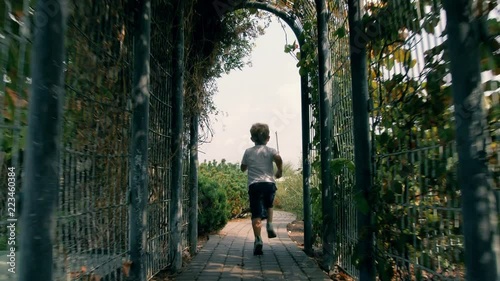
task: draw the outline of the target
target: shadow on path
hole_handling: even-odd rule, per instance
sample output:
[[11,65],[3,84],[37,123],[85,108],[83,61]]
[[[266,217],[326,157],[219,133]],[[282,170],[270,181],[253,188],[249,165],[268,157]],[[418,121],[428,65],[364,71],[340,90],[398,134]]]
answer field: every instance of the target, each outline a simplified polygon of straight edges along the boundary
[[199,280],[203,281],[230,280],[332,280],[318,266],[313,259],[309,257],[289,238],[286,226],[296,218],[294,214],[275,210],[273,223],[278,237],[271,239],[267,239],[267,233],[264,226],[262,234],[264,245],[264,256],[253,256],[253,248],[254,238],[251,226],[250,220],[244,220],[230,221],[218,235],[212,235],[204,246],[185,269],[174,279],[180,281],[190,281]]

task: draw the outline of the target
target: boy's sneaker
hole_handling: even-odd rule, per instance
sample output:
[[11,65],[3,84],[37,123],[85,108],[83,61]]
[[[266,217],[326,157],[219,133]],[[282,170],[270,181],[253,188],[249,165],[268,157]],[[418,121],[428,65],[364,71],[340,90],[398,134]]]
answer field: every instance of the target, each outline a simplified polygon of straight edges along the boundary
[[262,239],[260,237],[256,237],[254,244],[254,250],[253,254],[256,255],[263,255],[263,250],[262,252],[263,244]]
[[268,238],[275,238],[277,236],[274,230],[272,223],[267,223],[267,227],[265,228],[267,228]]

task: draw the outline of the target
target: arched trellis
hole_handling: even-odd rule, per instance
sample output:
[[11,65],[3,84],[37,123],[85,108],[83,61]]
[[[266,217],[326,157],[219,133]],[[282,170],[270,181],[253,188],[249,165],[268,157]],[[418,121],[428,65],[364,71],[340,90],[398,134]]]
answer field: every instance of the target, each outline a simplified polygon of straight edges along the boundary
[[[321,167],[322,197],[323,213],[326,218],[323,222],[323,251],[328,257],[325,267],[330,268],[334,261],[333,241],[335,228],[333,217],[334,209],[332,205],[333,184],[330,173],[331,151],[331,143],[330,139],[332,127],[330,110],[332,106],[331,87],[327,77],[329,70],[327,62],[330,60],[328,42],[321,43],[318,51],[320,55],[320,78],[316,81],[306,73],[300,73],[301,87],[302,143],[303,199],[304,231],[304,248],[306,253],[312,254],[312,208],[310,192],[311,176],[311,136],[309,131],[311,127],[310,118],[312,112],[311,103],[313,102],[309,92],[309,83],[320,83],[319,100],[320,114],[319,118],[321,139],[320,145],[321,151]],[[216,0],[212,4],[217,13],[221,17],[228,13],[241,9],[257,9],[269,12],[281,19],[289,26],[296,37],[302,57],[307,56],[302,48],[305,42],[304,29],[301,20],[292,10],[283,8],[267,1],[260,1],[246,0],[232,1]],[[197,160],[197,145],[196,137],[198,133],[198,116],[192,116],[190,129],[191,141],[189,145],[191,166],[190,171],[191,184],[190,191],[190,202],[197,202],[197,168],[195,164]],[[324,26],[327,26],[327,9],[319,9],[310,2],[305,0],[304,5],[309,5],[305,12],[309,17],[318,17],[321,13]],[[190,251],[195,254],[197,241],[197,230],[194,225],[190,225]],[[323,35],[320,40],[328,39],[328,28],[322,28]],[[190,221],[197,221],[197,213],[193,211],[190,214]],[[180,259],[176,258],[172,264],[180,264]],[[171,210],[172,215],[181,207]],[[197,206],[191,204],[191,210],[195,210]],[[173,202],[179,202],[179,198],[173,198]],[[180,178],[181,174],[177,173],[176,179]],[[182,96],[181,92],[174,96]],[[178,244],[176,237],[174,244]],[[313,11],[320,11],[318,14]]]
[[[301,109],[302,121],[301,125],[302,133],[302,148],[303,194],[304,235],[304,248],[306,253],[312,253],[312,210],[310,192],[310,178],[311,174],[310,149],[310,143],[311,143],[309,131],[310,126],[309,113],[310,100],[309,91],[309,82],[310,76],[306,73],[300,73]],[[242,1],[226,12],[234,11],[238,9],[251,8],[263,10],[269,12],[283,20],[291,29],[296,37],[301,52],[301,56],[305,56],[302,48],[304,44],[303,26],[299,19],[293,14],[283,10],[279,7],[273,4],[263,2],[251,1]]]
[[[330,53],[329,36],[328,12],[325,1],[316,1],[316,7],[310,2],[306,2],[310,7],[308,16],[317,18],[318,44],[318,77],[311,77],[306,73],[300,73],[301,85],[302,142],[303,187],[304,247],[306,253],[312,253],[312,210],[310,192],[311,166],[311,158],[310,151],[312,147],[309,131],[311,126],[310,114],[312,99],[309,92],[309,83],[318,83],[319,98],[317,102],[319,106],[320,149],[323,225],[322,243],[324,258],[324,267],[330,270],[335,263],[336,256],[335,251],[335,240],[337,228],[335,224],[335,210],[332,204],[334,195],[333,181],[331,173],[332,147],[331,137],[333,128],[331,111],[332,105],[332,81],[329,77],[331,57]],[[293,11],[265,1],[244,1],[227,2],[216,1],[214,5],[220,15],[240,9],[246,8],[263,10],[269,12],[283,20],[291,29],[296,37],[300,48],[301,57],[307,57],[303,50],[305,34],[301,20]],[[357,142],[356,146],[363,147],[363,151],[357,155],[356,164],[359,168],[356,178],[359,183],[359,190],[370,190],[370,183],[369,170],[371,165],[370,159],[367,110],[364,115],[363,112],[354,117],[355,121],[354,129]],[[368,92],[363,90],[366,84],[360,83],[364,78],[358,75],[357,79],[353,80],[353,92],[353,104],[358,111],[363,111],[367,102],[364,95]],[[358,212],[358,227],[363,227],[369,220],[369,216]],[[365,271],[367,276],[373,276],[373,264],[372,259],[366,259],[366,269],[361,271]],[[368,238],[363,245],[363,249],[370,257],[372,240]],[[360,60],[355,58],[355,66],[358,69],[365,67]],[[353,55],[363,55],[363,53],[352,54]]]
[[[334,208],[332,204],[334,191],[330,165],[332,158],[331,140],[332,130],[332,117],[330,111],[332,107],[332,92],[331,81],[328,77],[330,70],[330,59],[328,21],[328,13],[324,1],[316,1],[316,7],[310,2],[305,2],[311,6],[309,11],[317,11],[307,16],[317,17],[319,75],[316,81],[306,73],[300,73],[301,87],[302,140],[303,190],[304,240],[305,253],[312,253],[312,211],[310,191],[311,165],[311,158],[310,151],[312,147],[309,131],[310,127],[310,108],[312,101],[309,91],[309,82],[318,83],[319,95],[319,123],[321,163],[321,180],[323,223],[322,245],[325,262],[323,266],[328,269],[332,267],[335,261],[334,239],[336,230],[334,223]],[[274,4],[257,1],[242,1],[234,5],[226,7],[226,12],[243,8],[250,8],[263,10],[271,13],[283,20],[293,31],[297,39],[302,57],[307,57],[303,49],[305,36],[302,21],[292,12],[287,11]]]

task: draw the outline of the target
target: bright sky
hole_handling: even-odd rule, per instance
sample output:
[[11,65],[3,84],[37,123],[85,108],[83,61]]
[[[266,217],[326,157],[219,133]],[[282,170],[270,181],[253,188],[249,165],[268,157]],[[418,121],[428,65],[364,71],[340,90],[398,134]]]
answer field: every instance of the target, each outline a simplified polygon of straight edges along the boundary
[[287,36],[278,20],[274,19],[265,34],[256,40],[256,45],[251,56],[252,66],[239,70],[234,71],[218,80],[219,93],[214,97],[214,102],[217,108],[225,114],[213,119],[212,125],[214,130],[214,135],[210,143],[201,145],[199,156],[200,161],[223,160],[233,163],[240,163],[245,149],[253,145],[250,139],[249,129],[253,123],[260,122],[266,123],[270,126],[271,136],[268,146],[276,148],[276,131],[278,136],[280,154],[285,162],[289,162],[299,168],[301,161],[301,124],[300,101],[300,77],[296,65],[296,61],[290,54],[284,53],[285,39],[287,38],[290,45],[296,38],[291,30],[286,26]]

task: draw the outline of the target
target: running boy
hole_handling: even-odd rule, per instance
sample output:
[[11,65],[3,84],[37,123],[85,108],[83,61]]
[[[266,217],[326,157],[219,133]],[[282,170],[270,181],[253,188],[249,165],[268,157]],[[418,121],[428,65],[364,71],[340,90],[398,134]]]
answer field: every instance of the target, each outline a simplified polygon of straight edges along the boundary
[[282,175],[282,159],[276,150],[266,146],[270,138],[270,131],[267,124],[257,123],[250,128],[251,139],[256,145],[245,150],[241,164],[241,171],[248,171],[248,189],[251,212],[252,212],[252,227],[255,235],[254,250],[254,255],[262,255],[263,242],[261,236],[261,224],[263,219],[267,219],[267,232],[269,238],[277,237],[272,224],[273,214],[273,203],[276,191],[275,181],[273,177],[273,162],[276,163],[277,171],[274,176],[279,179]]

